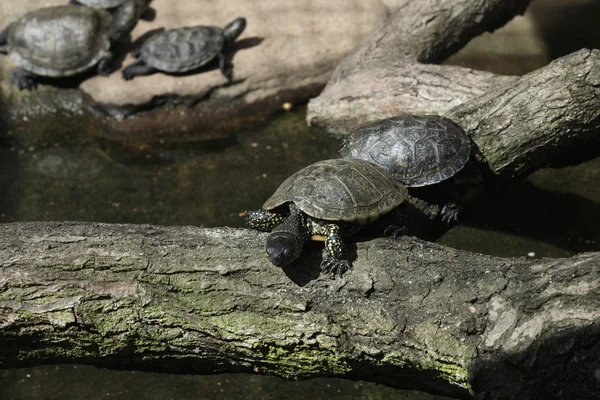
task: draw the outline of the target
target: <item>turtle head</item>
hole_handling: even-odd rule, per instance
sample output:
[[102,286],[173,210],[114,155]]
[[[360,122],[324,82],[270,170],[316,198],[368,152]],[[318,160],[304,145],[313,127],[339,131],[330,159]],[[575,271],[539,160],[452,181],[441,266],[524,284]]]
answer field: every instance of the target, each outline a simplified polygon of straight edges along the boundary
[[239,17],[225,27],[223,31],[223,34],[226,42],[230,43],[235,41],[236,38],[242,33],[246,26],[246,19],[242,17]]
[[302,251],[303,243],[297,236],[290,232],[274,232],[267,238],[266,249],[267,253],[272,263],[278,267],[283,267],[289,264],[297,258],[298,258]]
[[141,16],[148,8],[149,4],[148,0],[126,0],[114,12],[108,34],[110,38],[113,42],[121,39],[127,35],[133,30]]

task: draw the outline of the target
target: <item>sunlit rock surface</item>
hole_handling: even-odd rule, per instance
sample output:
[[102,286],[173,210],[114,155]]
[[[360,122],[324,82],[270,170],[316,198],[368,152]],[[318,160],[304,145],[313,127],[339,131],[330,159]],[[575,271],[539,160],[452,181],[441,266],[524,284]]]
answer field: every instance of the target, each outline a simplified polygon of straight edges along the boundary
[[[150,3],[155,15],[152,21],[141,20],[132,33],[132,43],[127,46],[128,51],[136,44],[136,40],[148,31],[163,27],[167,29],[195,25],[214,25],[223,27],[238,16],[245,16],[249,24],[235,45],[232,61],[234,65],[234,83],[229,86],[215,64],[201,73],[184,76],[171,76],[160,73],[126,82],[122,80],[120,70],[107,77],[94,76],[82,82],[80,88],[98,103],[112,105],[144,105],[157,98],[180,97],[206,101],[236,99],[249,103],[260,102],[286,93],[285,101],[304,101],[317,94],[340,59],[357,44],[361,37],[384,21],[388,13],[387,8],[379,0],[343,0],[290,2],[285,0],[271,0],[212,2],[202,2],[195,0],[155,0]],[[25,13],[39,7],[65,4],[68,0],[22,0],[0,2],[0,27],[5,26]],[[0,56],[0,69],[4,81],[0,87],[4,95],[14,95],[16,90],[6,79],[14,64],[5,56]],[[128,55],[116,58],[122,69],[134,59]]]

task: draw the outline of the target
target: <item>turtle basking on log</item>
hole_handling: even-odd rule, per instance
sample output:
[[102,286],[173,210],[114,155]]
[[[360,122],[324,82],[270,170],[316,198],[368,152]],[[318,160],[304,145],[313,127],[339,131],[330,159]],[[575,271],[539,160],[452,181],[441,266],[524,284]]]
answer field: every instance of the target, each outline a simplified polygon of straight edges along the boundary
[[365,225],[374,221],[395,209],[407,198],[407,189],[379,167],[367,161],[351,159],[331,159],[317,162],[302,169],[287,178],[266,202],[261,210],[247,211],[246,216],[248,225],[252,228],[271,232],[266,242],[266,251],[271,261],[275,266],[282,267],[291,263],[301,254],[304,245],[309,239],[318,240],[324,239],[325,245],[321,267],[323,271],[341,275],[350,268],[346,247],[342,238],[356,232]]
[[70,5],[42,8],[30,12],[8,26],[0,34],[0,52],[7,54],[19,67],[11,71],[10,77],[19,89],[34,89],[37,85],[37,77],[66,77],[75,75],[96,67],[98,74],[106,76],[113,72],[110,63],[113,56],[110,50],[113,43],[119,40],[135,26],[141,12],[137,10],[137,1],[127,0],[126,6],[121,7],[112,15],[104,10],[75,5]]
[[484,159],[466,133],[460,126],[448,118],[432,115],[399,116],[371,122],[357,128],[346,137],[340,151],[342,157],[365,160],[373,163],[384,169],[405,186],[410,188],[440,184],[446,200],[441,209],[442,220],[449,223],[458,221],[459,207],[459,198],[454,189],[454,175],[464,167],[470,158],[482,163]]
[[123,80],[132,80],[135,76],[148,75],[160,71],[171,73],[181,73],[191,71],[207,64],[214,59],[218,58],[220,71],[226,77],[228,81],[232,81],[233,73],[231,66],[227,66],[224,49],[233,43],[246,27],[246,19],[241,17],[236,19],[224,28],[213,26],[204,26],[184,27],[155,33],[142,44],[140,48],[131,53],[137,60],[122,71]]

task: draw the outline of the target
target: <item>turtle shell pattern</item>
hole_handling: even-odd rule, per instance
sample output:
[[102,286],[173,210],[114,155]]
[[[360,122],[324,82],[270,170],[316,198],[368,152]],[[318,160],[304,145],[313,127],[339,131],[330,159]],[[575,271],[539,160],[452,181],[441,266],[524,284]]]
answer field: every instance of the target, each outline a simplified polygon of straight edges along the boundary
[[9,54],[13,61],[24,69],[38,75],[56,77],[73,75],[86,70],[98,63],[104,56],[110,45],[109,39],[106,33],[110,22],[109,14],[101,10],[96,10],[85,7],[68,5],[63,6],[44,8],[30,12],[14,23],[8,36]]
[[425,186],[437,183],[453,176],[464,167],[469,158],[471,151],[471,146],[469,137],[460,126],[451,120],[440,116],[398,116],[366,124],[354,130],[347,139],[339,153],[344,157],[362,159],[375,163],[390,173],[393,177],[409,187]]
[[144,42],[141,48],[141,59],[150,65],[162,71],[169,72],[183,72],[192,70],[201,66],[207,63],[223,50],[224,42],[223,30],[221,28],[212,26],[196,26],[194,27],[185,27],[161,32],[154,35]]
[[96,8],[104,9],[113,8],[119,6],[125,2],[125,0],[77,0],[77,2],[84,5],[89,7]]
[[407,189],[396,181],[388,174],[379,167],[369,162],[351,159],[334,159],[330,160],[319,161],[300,170],[286,179],[262,207],[266,210],[270,210],[288,202],[294,202],[298,208],[311,217],[331,221],[343,221],[360,224],[365,224],[372,221],[389,212],[403,202],[407,196]]

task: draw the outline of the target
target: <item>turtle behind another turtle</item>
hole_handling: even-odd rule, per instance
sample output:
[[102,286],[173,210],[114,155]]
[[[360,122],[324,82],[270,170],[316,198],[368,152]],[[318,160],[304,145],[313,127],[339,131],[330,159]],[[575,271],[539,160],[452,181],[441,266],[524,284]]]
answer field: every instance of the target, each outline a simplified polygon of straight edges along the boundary
[[453,176],[462,169],[470,158],[480,161],[484,159],[463,129],[457,124],[448,118],[432,115],[399,116],[372,122],[357,128],[346,138],[340,152],[343,157],[366,160],[372,162],[386,170],[396,179],[407,187],[416,187],[441,184],[447,200],[441,210],[442,219],[447,222],[456,222],[458,217],[458,196],[454,190]]
[[138,21],[148,9],[148,0],[71,0],[70,4],[78,4],[92,8],[106,10],[112,10],[114,36],[121,37],[132,31]]
[[138,50],[131,54],[138,60],[125,68],[122,72],[123,79],[130,80],[136,76],[147,75],[160,71],[171,73],[187,72],[198,68],[218,57],[220,70],[230,82],[232,78],[232,68],[226,65],[226,61],[223,51],[225,47],[233,43],[246,27],[246,19],[239,17],[223,29],[215,26],[204,26],[184,27],[156,33],[146,40]]

